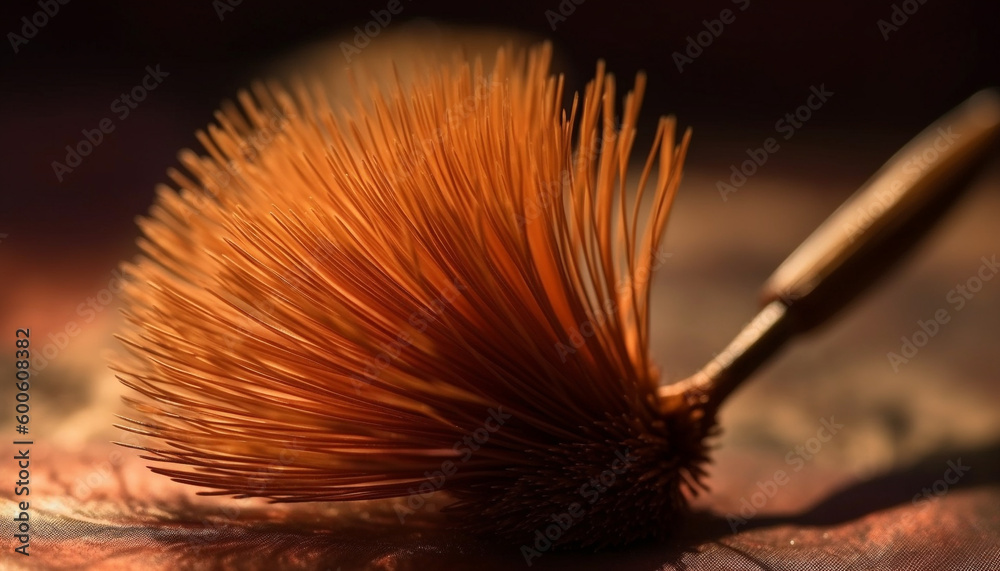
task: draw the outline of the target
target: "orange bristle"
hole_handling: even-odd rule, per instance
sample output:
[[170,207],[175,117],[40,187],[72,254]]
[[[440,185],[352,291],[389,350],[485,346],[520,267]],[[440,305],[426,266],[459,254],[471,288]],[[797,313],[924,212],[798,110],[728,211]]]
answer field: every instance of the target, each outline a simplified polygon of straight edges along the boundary
[[[641,74],[617,118],[615,80],[599,64],[595,79],[563,110],[563,79],[550,73],[551,48],[547,44],[515,56],[502,49],[488,74],[477,60],[430,68],[371,94],[359,87],[353,108],[334,111],[320,87],[255,87],[253,96],[241,94],[242,113],[230,105],[200,138],[208,157],[185,151],[180,158],[194,179],[172,170],[176,190],[163,187],[149,217],[141,220],[143,256],[127,267],[127,330],[120,336],[130,354],[115,367],[139,397],[129,400],[140,415],[128,428],[151,437],[147,458],[163,463],[152,469],[178,481],[237,496],[259,496],[281,501],[343,501],[407,496],[449,461],[454,469],[439,485],[456,501],[447,509],[482,532],[521,542],[578,502],[583,513],[555,542],[562,545],[615,545],[664,532],[700,485],[710,419],[692,422],[687,410],[662,412],[656,398],[659,376],[649,357],[649,278],[679,180],[689,133],[675,147],[673,119],[661,118],[641,175],[627,179],[644,81]],[[639,216],[644,186],[653,185],[648,215]],[[610,469],[614,484],[581,490]],[[275,462],[291,448],[294,461]]]

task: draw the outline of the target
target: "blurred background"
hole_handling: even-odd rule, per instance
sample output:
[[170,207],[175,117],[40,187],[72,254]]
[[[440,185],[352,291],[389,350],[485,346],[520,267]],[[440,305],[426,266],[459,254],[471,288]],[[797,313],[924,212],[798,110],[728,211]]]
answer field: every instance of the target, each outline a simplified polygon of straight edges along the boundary
[[[845,176],[864,177],[911,134],[979,88],[1000,83],[1000,6],[986,1],[925,2],[899,26],[892,24],[895,2],[846,1],[817,6],[789,0],[719,0],[711,3],[571,1],[461,3],[436,0],[400,0],[401,10],[384,29],[388,34],[400,23],[423,19],[464,26],[501,27],[553,41],[572,86],[582,86],[600,57],[626,82],[640,69],[650,75],[644,115],[674,114],[697,131],[691,165],[724,171],[746,148],[773,134],[773,123],[806,101],[811,87],[823,85],[835,94],[774,160],[773,168],[804,173],[834,165],[831,155],[801,151],[805,147],[829,146],[831,154],[864,146],[871,151],[835,168]],[[3,231],[18,248],[73,263],[67,244],[106,251],[99,261],[106,267],[125,254],[134,216],[145,211],[179,148],[197,145],[192,132],[207,125],[219,104],[261,74],[261,69],[299,48],[345,34],[347,42],[388,4],[380,0],[337,4],[300,0],[269,2],[210,0],[178,3],[106,1],[89,5],[68,3],[28,40],[22,21],[41,9],[37,0],[5,2],[0,19],[7,41],[0,53],[3,142]],[[84,162],[58,182],[51,163],[66,158],[65,146],[82,140],[81,129],[94,129],[103,117],[113,118],[116,128]],[[112,102],[143,80],[146,66],[158,66],[170,75],[122,121],[109,108]],[[679,70],[674,54],[698,53],[688,46],[725,10],[733,12],[731,20],[709,44]]]
[[[670,113],[695,131],[685,176],[665,243],[672,256],[657,274],[653,353],[667,381],[686,377],[719,350],[755,312],[757,287],[807,234],[915,133],[980,88],[1000,85],[1000,3],[983,1],[850,1],[820,4],[777,0],[719,0],[711,2],[611,2],[606,0],[472,3],[400,0],[389,22],[372,26],[392,3],[382,0],[336,5],[318,1],[68,2],[53,15],[35,16],[57,1],[6,2],[0,12],[6,42],[0,49],[0,277],[0,335],[7,340],[18,327],[30,327],[38,346],[36,424],[50,455],[75,453],[81,476],[48,477],[40,484],[83,501],[109,481],[78,487],[110,459],[108,450],[87,448],[120,436],[111,427],[121,391],[102,358],[113,347],[118,263],[137,253],[135,217],[146,213],[181,148],[199,149],[193,133],[209,124],[218,105],[257,78],[283,73],[302,51],[325,54],[329,66],[348,66],[341,41],[359,47],[362,55],[389,49],[388,37],[413,32],[445,38],[458,26],[473,41],[549,39],[571,89],[581,89],[600,57],[626,86],[640,69],[649,75],[643,113],[650,137],[656,116]],[[739,537],[770,550],[763,560],[774,569],[804,552],[784,551],[809,538],[816,552],[836,552],[853,538],[891,540],[887,526],[957,458],[974,464],[958,486],[971,495],[949,494],[898,531],[926,549],[954,538],[945,555],[978,540],[957,561],[970,566],[1000,549],[1000,473],[995,462],[1000,441],[1000,318],[1000,280],[985,283],[960,311],[947,296],[1000,250],[1000,167],[994,159],[966,198],[904,266],[842,317],[779,357],[725,407],[710,497],[696,504],[718,516],[708,527],[729,529],[726,523],[778,468],[790,469],[798,452],[831,416],[846,428],[803,463],[804,468],[760,511],[779,520],[757,518]],[[887,356],[940,308],[953,317],[911,361],[894,369]],[[771,136],[781,145],[735,192],[719,193],[719,183]],[[68,165],[66,145],[76,146],[107,117],[114,127],[76,167]],[[123,111],[120,100],[151,72],[160,76],[143,100]],[[960,521],[947,516],[976,505],[983,515]],[[916,539],[916,521],[943,530]],[[647,550],[634,568],[663,561]],[[795,114],[817,92],[826,101]],[[9,407],[2,405],[3,434],[12,423]],[[54,160],[72,169],[55,173]],[[0,366],[11,368],[5,349]],[[11,466],[0,465],[5,483]],[[1,402],[11,402],[6,384]]]

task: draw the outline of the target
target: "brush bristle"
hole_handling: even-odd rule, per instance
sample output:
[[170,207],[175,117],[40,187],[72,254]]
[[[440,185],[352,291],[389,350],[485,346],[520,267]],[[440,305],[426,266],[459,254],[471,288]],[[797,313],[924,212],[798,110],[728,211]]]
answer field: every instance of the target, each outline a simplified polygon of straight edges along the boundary
[[[550,47],[545,45],[513,57],[502,49],[490,74],[476,61],[429,68],[384,90],[358,88],[353,107],[334,113],[320,87],[299,87],[290,94],[273,85],[239,95],[242,111],[228,105],[200,140],[209,156],[184,151],[180,159],[194,178],[172,170],[176,190],[163,187],[149,217],[141,220],[143,255],[127,267],[127,327],[121,338],[129,353],[116,366],[122,381],[139,395],[128,400],[140,414],[126,428],[151,437],[145,448],[157,473],[222,494],[266,497],[279,501],[336,501],[400,497],[438,488],[456,499],[449,509],[482,531],[521,542],[578,503],[584,512],[552,542],[557,545],[617,544],[661,533],[700,485],[707,421],[693,422],[686,411],[662,412],[656,400],[657,373],[648,356],[649,277],[657,265],[661,236],[678,183],[689,134],[675,147],[673,119],[661,118],[641,175],[628,181],[637,194],[627,197],[626,181],[644,81],[641,75],[616,119],[614,79],[599,64],[595,78],[564,112],[562,78],[550,74]],[[648,215],[639,216],[644,188],[653,185]],[[597,477],[596,497],[584,485]]]

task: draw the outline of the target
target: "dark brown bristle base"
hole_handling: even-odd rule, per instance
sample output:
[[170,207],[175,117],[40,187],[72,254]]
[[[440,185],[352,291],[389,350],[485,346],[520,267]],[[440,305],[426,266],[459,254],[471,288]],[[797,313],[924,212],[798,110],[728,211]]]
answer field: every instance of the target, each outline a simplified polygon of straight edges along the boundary
[[653,420],[621,415],[580,427],[580,439],[541,450],[526,450],[524,461],[508,470],[508,474],[451,492],[460,499],[447,510],[462,519],[463,523],[485,536],[497,536],[510,543],[551,548],[601,548],[625,545],[639,540],[666,537],[674,531],[688,510],[688,499],[703,489],[704,466],[708,462],[703,421],[692,420],[689,414],[682,412]]

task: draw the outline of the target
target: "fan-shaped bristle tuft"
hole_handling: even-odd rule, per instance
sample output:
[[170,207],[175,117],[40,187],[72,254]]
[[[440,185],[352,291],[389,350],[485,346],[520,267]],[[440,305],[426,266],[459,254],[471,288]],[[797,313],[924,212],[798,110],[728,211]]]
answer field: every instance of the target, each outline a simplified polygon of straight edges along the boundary
[[615,81],[599,64],[594,81],[564,110],[563,80],[549,72],[550,48],[546,45],[514,56],[502,49],[489,73],[477,61],[429,68],[377,90],[359,86],[353,106],[335,112],[320,87],[257,86],[199,137],[208,155],[180,154],[188,173],[170,171],[176,189],[162,188],[143,228],[142,255],[127,268],[127,328],[121,337],[127,353],[116,367],[135,398],[130,400],[158,473],[223,494],[266,497],[281,501],[338,501],[406,496],[429,484],[456,498],[450,510],[481,530],[514,540],[531,535],[578,502],[583,512],[555,543],[579,545],[614,544],[661,533],[698,485],[710,418],[692,421],[687,410],[662,412],[656,400],[657,373],[648,356],[649,279],[660,258],[660,239],[678,183],[688,135],[675,147],[673,119],[661,119],[642,169],[629,173],[644,80],[642,75],[617,114]]

